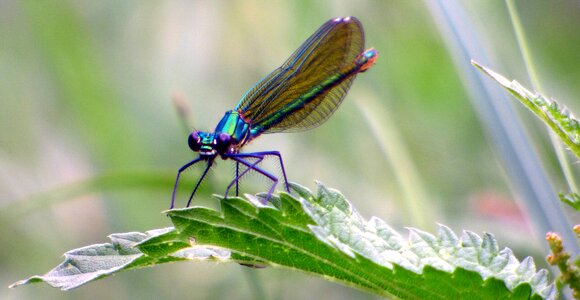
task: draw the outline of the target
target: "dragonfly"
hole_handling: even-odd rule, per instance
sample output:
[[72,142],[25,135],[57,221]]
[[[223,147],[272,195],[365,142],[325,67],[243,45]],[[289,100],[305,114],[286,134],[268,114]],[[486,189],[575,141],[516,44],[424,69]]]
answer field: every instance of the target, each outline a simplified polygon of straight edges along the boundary
[[288,58],[284,64],[266,76],[253,86],[242,98],[234,109],[227,111],[212,133],[194,130],[188,135],[188,147],[200,155],[181,167],[178,171],[173,191],[170,209],[174,208],[176,193],[181,174],[187,169],[200,162],[205,162],[205,167],[190,196],[186,206],[189,207],[199,187],[218,157],[224,160],[233,160],[235,164],[235,176],[226,188],[225,195],[226,199],[231,188],[235,185],[235,193],[238,197],[240,179],[252,170],[266,177],[272,184],[265,198],[266,203],[278,184],[279,178],[262,168],[259,164],[269,157],[279,164],[284,183],[284,189],[290,192],[282,157],[279,151],[241,152],[243,147],[263,134],[303,131],[319,126],[329,118],[342,102],[357,74],[365,71],[372,67],[379,54],[373,47],[364,51],[364,32],[361,22],[356,18],[352,16],[332,19],[326,22],[313,34]]

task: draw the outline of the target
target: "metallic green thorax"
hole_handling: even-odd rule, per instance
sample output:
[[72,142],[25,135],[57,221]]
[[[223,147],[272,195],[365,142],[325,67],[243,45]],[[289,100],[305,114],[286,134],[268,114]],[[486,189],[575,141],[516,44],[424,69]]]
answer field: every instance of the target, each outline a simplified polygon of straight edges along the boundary
[[241,147],[246,141],[248,137],[250,125],[242,119],[238,112],[234,110],[231,110],[226,112],[224,116],[217,125],[215,129],[215,134],[224,133],[228,134],[235,140],[234,145]]

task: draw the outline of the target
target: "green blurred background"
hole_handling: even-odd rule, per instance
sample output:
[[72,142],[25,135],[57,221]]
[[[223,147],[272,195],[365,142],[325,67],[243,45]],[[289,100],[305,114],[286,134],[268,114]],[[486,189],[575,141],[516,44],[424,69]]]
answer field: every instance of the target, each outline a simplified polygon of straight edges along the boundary
[[[187,148],[187,134],[171,99],[175,95],[184,98],[191,107],[192,126],[211,131],[222,116],[259,79],[278,66],[311,34],[329,18],[351,15],[358,17],[365,27],[367,47],[375,47],[381,53],[375,67],[358,77],[342,106],[328,122],[315,130],[293,134],[264,135],[245,150],[280,150],[290,179],[315,189],[314,179],[341,190],[365,217],[378,216],[403,232],[406,225],[434,232],[438,221],[457,231],[494,232],[501,245],[515,249],[519,257],[532,254],[543,267],[543,240],[532,231],[532,222],[518,206],[505,173],[471,103],[427,1],[80,1],[26,1],[4,0],[0,2],[0,282],[0,299],[64,299],[139,298],[252,299],[261,295],[276,299],[371,299],[364,293],[295,272],[275,269],[254,270],[233,264],[183,263],[123,273],[67,293],[39,284],[8,290],[8,284],[34,274],[42,274],[61,262],[60,255],[69,249],[107,241],[108,233],[142,231],[171,225],[161,212],[169,206],[174,175],[179,167],[196,156]],[[580,89],[580,5],[578,1],[533,1],[518,1],[518,8],[546,93],[578,113]],[[469,18],[465,22],[496,64],[489,67],[530,87],[504,1],[460,1]],[[542,124],[523,108],[517,108],[557,190],[566,190]],[[222,193],[232,174],[232,167],[224,161],[214,172],[198,197],[208,199],[212,193]],[[266,182],[257,177],[244,181],[246,192],[266,191]]]

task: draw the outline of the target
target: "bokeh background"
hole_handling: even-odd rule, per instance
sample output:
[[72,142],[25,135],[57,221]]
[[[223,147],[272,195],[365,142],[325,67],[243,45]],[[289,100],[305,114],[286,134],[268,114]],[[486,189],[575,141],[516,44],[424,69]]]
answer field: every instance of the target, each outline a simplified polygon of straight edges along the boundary
[[[262,136],[245,150],[280,150],[290,179],[315,189],[315,179],[342,191],[366,218],[376,215],[403,232],[407,225],[434,232],[439,222],[457,231],[494,232],[501,245],[514,249],[520,258],[532,255],[545,268],[543,237],[524,206],[526,202],[514,188],[499,146],[470,100],[470,93],[477,90],[465,80],[465,66],[470,63],[447,45],[453,34],[442,28],[438,1],[31,1],[0,0],[0,290],[0,299],[158,299],[183,297],[197,299],[370,299],[370,295],[303,274],[273,268],[254,270],[233,264],[183,263],[123,273],[67,293],[39,284],[8,290],[9,283],[47,271],[61,262],[64,251],[90,244],[108,242],[108,233],[142,231],[171,225],[160,212],[168,208],[175,171],[195,155],[187,148],[187,126],[211,131],[226,110],[233,108],[246,89],[279,65],[311,34],[330,17],[353,15],[359,18],[365,27],[367,47],[375,47],[381,54],[374,68],[358,77],[341,107],[325,125],[308,132]],[[545,92],[578,113],[580,109],[580,5],[578,1],[531,1],[515,1]],[[505,1],[458,1],[450,13],[464,17],[457,29],[469,30],[492,68],[530,87]],[[536,152],[555,191],[567,191],[546,130],[531,114],[514,102],[514,119],[521,119],[533,147],[519,150]],[[232,175],[232,167],[225,161],[214,172],[197,198],[211,203],[210,194],[222,192]],[[244,181],[245,192],[265,191],[267,182],[257,177]],[[172,99],[181,99],[191,111],[187,122],[182,120]]]

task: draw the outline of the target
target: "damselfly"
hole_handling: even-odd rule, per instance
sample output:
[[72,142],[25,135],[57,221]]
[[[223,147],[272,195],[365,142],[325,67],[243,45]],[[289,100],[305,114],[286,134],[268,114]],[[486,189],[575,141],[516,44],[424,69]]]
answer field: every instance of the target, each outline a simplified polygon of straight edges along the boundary
[[218,157],[235,161],[235,177],[226,188],[225,197],[234,185],[238,196],[238,184],[240,179],[250,171],[254,171],[268,178],[272,183],[265,200],[268,200],[277,185],[279,179],[258,165],[267,157],[276,158],[280,165],[284,182],[284,188],[289,191],[286,173],[280,153],[275,151],[240,153],[241,148],[262,134],[269,133],[300,131],[317,127],[328,119],[341,103],[357,74],[365,71],[373,65],[377,57],[377,51],[372,48],[364,51],[364,33],[360,21],[354,17],[334,18],[325,23],[294,52],[284,64],[265,77],[246,93],[238,104],[233,110],[227,111],[212,133],[194,130],[188,137],[188,143],[191,150],[199,153],[199,157],[189,162],[179,169],[172,196],[171,209],[175,203],[175,196],[180,176],[183,171],[199,162],[205,162],[205,168],[190,196],[186,206],[189,206],[201,183]]

